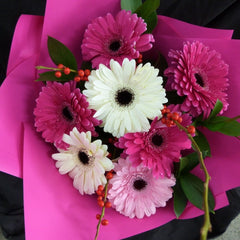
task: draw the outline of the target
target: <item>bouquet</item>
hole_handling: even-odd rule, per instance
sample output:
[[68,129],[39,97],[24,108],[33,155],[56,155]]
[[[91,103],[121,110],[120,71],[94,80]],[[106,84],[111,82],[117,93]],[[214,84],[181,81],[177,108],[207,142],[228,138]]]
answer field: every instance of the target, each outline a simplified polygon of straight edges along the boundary
[[[211,228],[209,213],[222,206],[220,193],[217,200],[215,193],[217,186],[211,186],[212,173],[218,166],[211,162],[213,157],[223,157],[228,155],[217,146],[222,146],[222,134],[230,136],[226,139],[231,146],[239,146],[240,126],[237,108],[232,108],[233,96],[237,93],[231,81],[231,66],[219,51],[224,41],[218,43],[216,49],[197,38],[179,41],[178,37],[168,38],[175,33],[165,25],[173,20],[163,17],[157,17],[156,12],[160,1],[122,1],[121,7],[109,1],[111,11],[103,10],[106,14],[99,16],[97,11],[92,19],[85,18],[80,31],[78,26],[73,26],[71,30],[72,35],[54,34],[50,35],[50,24],[43,29],[49,34],[42,37],[42,51],[37,65],[32,58],[27,59],[27,65],[32,74],[37,67],[34,98],[37,100],[30,103],[33,112],[35,129],[29,117],[29,105],[18,110],[25,114],[25,122],[30,122],[30,128],[27,124],[21,125],[20,135],[24,133],[23,155],[25,159],[23,176],[26,181],[25,192],[32,190],[32,179],[39,178],[36,183],[46,181],[45,185],[38,185],[46,195],[41,200],[48,202],[52,195],[44,188],[55,189],[62,202],[69,193],[76,203],[70,201],[63,212],[73,218],[84,212],[91,215],[95,211],[97,228],[95,238],[100,234],[107,234],[109,230],[114,237],[114,225],[121,223],[119,228],[123,227],[126,220],[136,228],[146,223],[145,229],[156,226],[176,217],[182,217],[190,208],[193,216],[204,212],[204,221],[200,237],[205,240]],[[58,205],[49,205],[50,214],[55,209],[53,219],[58,218]],[[33,29],[42,24],[42,19],[37,18]],[[42,35],[42,29],[38,28],[35,38]],[[164,219],[161,219],[160,209],[166,211]],[[62,190],[54,185],[59,182],[64,185]],[[77,202],[83,205],[80,212],[76,206]],[[25,198],[28,204],[31,197],[28,192]],[[109,225],[101,231],[99,234],[100,225]],[[31,48],[32,53],[37,46],[34,41]],[[26,214],[26,224],[30,224],[28,215],[30,210]],[[47,144],[42,141],[36,130],[42,135]],[[17,66],[9,64],[9,72]],[[161,36],[163,28],[169,35]],[[80,223],[76,220],[73,227],[77,228]],[[30,163],[34,158],[44,160]],[[69,212],[69,207],[74,203],[74,209]],[[47,10],[54,2],[49,1]],[[184,24],[176,21],[175,26]],[[230,33],[222,31],[226,37]],[[68,25],[63,25],[62,30],[66,29]],[[234,185],[239,182],[233,178]],[[33,75],[28,74],[26,81]],[[72,223],[65,222],[65,227]],[[239,153],[235,153],[234,161]],[[134,233],[140,231],[133,228]],[[32,148],[27,148],[31,142]],[[84,228],[88,223],[82,223]],[[52,199],[53,203],[60,202]],[[78,28],[77,37],[75,32]]]

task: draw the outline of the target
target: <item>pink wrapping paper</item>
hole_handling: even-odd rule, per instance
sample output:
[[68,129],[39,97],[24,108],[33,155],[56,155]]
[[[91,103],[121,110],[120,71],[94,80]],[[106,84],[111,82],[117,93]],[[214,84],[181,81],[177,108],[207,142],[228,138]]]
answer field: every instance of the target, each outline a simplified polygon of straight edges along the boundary
[[[95,196],[82,196],[73,188],[71,179],[67,176],[60,176],[50,155],[56,151],[41,139],[40,135],[35,132],[32,112],[40,85],[33,81],[36,77],[35,65],[52,65],[47,52],[46,41],[48,35],[56,38],[68,46],[81,62],[80,47],[84,30],[91,19],[103,15],[108,12],[115,13],[120,9],[120,1],[106,0],[104,2],[91,0],[85,1],[48,0],[45,17],[29,16],[22,16],[17,26],[12,45],[8,67],[8,75],[0,89],[0,102],[1,106],[0,125],[1,142],[0,147],[0,170],[24,178],[24,199],[26,236],[26,240],[59,239],[94,239],[97,221],[95,217],[100,211]],[[233,117],[239,114],[240,108],[237,104],[240,87],[238,79],[240,73],[238,69],[240,61],[236,56],[240,56],[240,41],[230,39],[233,31],[225,30],[209,29],[189,24],[166,17],[159,16],[159,23],[154,33],[156,43],[152,53],[159,49],[166,56],[170,48],[181,49],[183,41],[199,40],[221,53],[223,58],[230,66],[229,79],[230,77],[229,99],[230,107],[226,115]],[[216,209],[225,206],[227,202],[225,191],[240,185],[239,174],[239,142],[234,138],[225,136],[215,133],[208,133],[213,157],[206,160],[207,166],[212,177],[211,184],[216,200]],[[160,208],[154,216],[140,220],[133,220],[123,216],[111,209],[106,211],[106,217],[111,223],[100,231],[99,239],[120,239],[146,231],[159,226],[175,218],[172,208],[172,200],[166,208]],[[202,212],[189,204],[181,218],[190,218],[202,214]],[[195,169],[196,175],[201,175],[200,169]],[[83,8],[85,14],[79,14]],[[96,6],[91,9],[87,6]]]
[[1,103],[0,126],[1,141],[0,148],[0,170],[19,177],[22,177],[22,166],[23,158],[22,160],[23,148],[23,122],[33,122],[32,111],[35,104],[35,98],[37,97],[39,89],[39,84],[37,84],[32,80],[36,79],[36,73],[35,68],[39,55],[39,49],[42,31],[43,21],[43,17],[22,15],[19,19],[14,36],[8,63],[7,77],[0,88],[0,105]]

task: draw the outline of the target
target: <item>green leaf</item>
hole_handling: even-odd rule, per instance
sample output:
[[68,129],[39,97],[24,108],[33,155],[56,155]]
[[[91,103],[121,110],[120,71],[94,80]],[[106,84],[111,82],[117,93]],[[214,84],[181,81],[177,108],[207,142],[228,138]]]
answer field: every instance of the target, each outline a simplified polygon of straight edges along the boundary
[[151,15],[153,11],[156,11],[160,4],[160,0],[147,0],[140,6],[139,6],[135,12],[138,16],[143,18],[144,19],[150,15]]
[[158,21],[158,18],[156,13],[155,11],[153,12],[144,19],[147,25],[147,29],[146,33],[152,33],[152,32],[156,26]]
[[179,176],[183,173],[187,173],[197,166],[199,163],[198,156],[196,152],[194,152],[187,155],[188,156],[183,157],[180,159]]
[[194,139],[199,147],[203,155],[203,159],[204,158],[208,156],[211,156],[211,153],[210,146],[204,134],[198,130],[196,133],[196,137],[195,135]]
[[221,111],[223,107],[223,103],[219,100],[217,98],[217,101],[214,107],[214,108],[209,116],[207,120],[208,120],[214,117]]
[[173,189],[174,190],[173,194],[174,204],[174,211],[177,218],[182,214],[187,204],[187,198],[184,193],[178,180],[176,183],[176,184]]
[[74,70],[77,70],[77,62],[72,52],[63,44],[57,40],[51,37],[48,37],[48,48],[49,54],[53,62],[57,65],[61,63],[61,64]]
[[234,119],[223,116],[216,116],[214,117],[208,121],[204,121],[202,124],[210,130],[212,131],[216,131],[222,133],[226,135],[233,136],[240,136],[240,123]]
[[[203,210],[203,195],[204,185],[203,181],[196,176],[190,173],[185,173],[187,174],[182,174],[179,179],[180,179],[180,183],[183,191],[185,194],[187,198],[192,204],[198,208]],[[209,211],[212,212],[213,212],[215,205],[215,201],[212,193],[209,188],[208,194],[209,192],[208,197]]]
[[40,77],[35,81],[55,81],[64,82],[74,79],[75,74],[74,73],[70,73],[69,75],[62,74],[62,77],[61,78],[57,78],[55,75],[55,71],[46,71],[48,72],[40,73],[39,75]]
[[121,9],[128,10],[129,10],[133,13],[140,5],[141,7],[142,1],[143,0],[121,0]]
[[139,6],[135,12],[138,16],[143,18],[147,24],[147,31],[148,33],[152,32],[153,28],[156,26],[157,22],[157,16],[156,11],[160,4],[160,0],[147,0],[140,6]]

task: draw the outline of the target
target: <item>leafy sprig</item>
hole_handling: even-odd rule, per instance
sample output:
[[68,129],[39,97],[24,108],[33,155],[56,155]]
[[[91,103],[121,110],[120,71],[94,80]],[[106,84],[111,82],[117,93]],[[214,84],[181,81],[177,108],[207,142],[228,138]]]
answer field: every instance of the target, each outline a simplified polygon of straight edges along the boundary
[[160,0],[147,0],[143,3],[142,4],[142,0],[121,0],[121,8],[126,10],[130,10],[132,13],[136,13],[138,16],[139,17],[143,18],[147,25],[147,33],[151,33],[156,26],[158,20],[156,11],[160,4]]

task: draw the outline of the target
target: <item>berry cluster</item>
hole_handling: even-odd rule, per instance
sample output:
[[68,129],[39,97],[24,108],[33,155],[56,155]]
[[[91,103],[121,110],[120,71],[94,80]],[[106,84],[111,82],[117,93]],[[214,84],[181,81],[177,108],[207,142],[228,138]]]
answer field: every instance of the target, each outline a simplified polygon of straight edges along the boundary
[[[165,105],[164,104],[164,108],[161,110],[162,114],[161,122],[167,126],[168,127],[174,126],[177,124],[175,123],[181,124],[183,119],[182,118],[179,114],[180,113],[175,112],[171,113],[170,109]],[[195,134],[196,129],[195,128],[193,125],[191,125],[187,127],[187,132],[192,135]]]
[[88,77],[90,74],[91,73],[89,69],[84,69],[86,70],[81,69],[77,71],[73,70],[68,67],[67,67],[62,64],[58,64],[57,69],[59,69],[55,71],[55,76],[58,78],[60,78],[64,72],[65,75],[69,75],[72,72],[77,73],[77,76],[74,77],[74,81],[78,82],[81,81],[88,81]]
[[81,81],[88,81],[88,77],[90,74],[91,73],[89,69],[85,69],[85,70],[80,69],[78,72],[78,75],[74,77],[74,81],[78,82]]
[[182,122],[182,117],[178,114],[180,113],[175,112],[171,113],[170,109],[165,105],[164,104],[164,108],[161,110],[162,114],[161,122],[169,127],[174,126],[176,125],[175,121],[176,121],[181,124]]
[[66,67],[62,64],[58,64],[58,69],[60,69],[56,71],[55,74],[56,77],[59,78],[62,76],[62,73],[66,74],[64,75],[69,75],[71,73],[71,69],[67,67]]
[[[103,208],[102,214],[97,214],[96,217],[100,222],[101,220],[101,224],[105,226],[109,223],[107,219],[102,219],[103,217],[104,210],[105,208],[109,208],[111,207],[111,203],[107,200],[107,188],[106,190],[108,183],[105,187],[101,185],[98,186],[98,190],[96,191],[97,197],[98,195],[97,199],[98,205],[102,208]],[[113,177],[113,171],[109,171],[108,173],[107,171],[106,177],[108,181]]]

